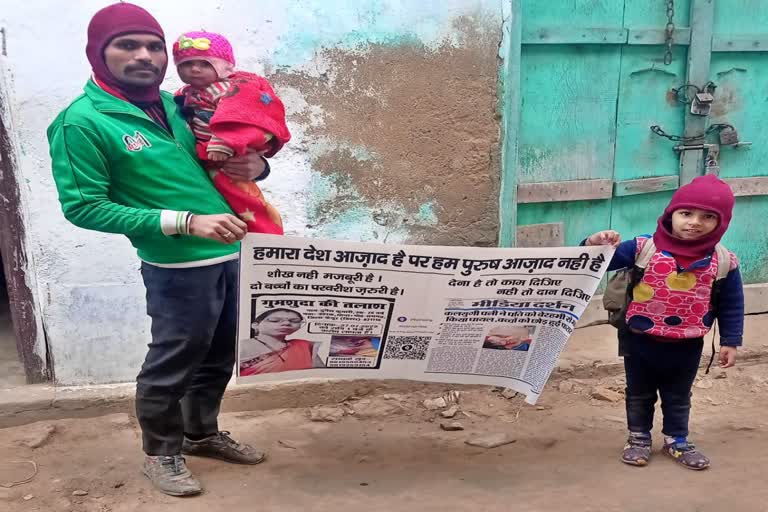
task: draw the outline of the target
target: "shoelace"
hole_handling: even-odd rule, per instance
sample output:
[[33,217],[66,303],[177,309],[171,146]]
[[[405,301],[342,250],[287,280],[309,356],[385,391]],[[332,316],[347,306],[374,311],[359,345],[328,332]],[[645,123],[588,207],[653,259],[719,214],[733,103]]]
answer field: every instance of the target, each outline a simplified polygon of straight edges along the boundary
[[179,456],[170,456],[166,457],[163,457],[160,462],[161,466],[171,468],[174,474],[179,474],[183,472],[185,465],[185,461],[183,457]]
[[230,436],[231,433],[228,431],[220,431],[218,434],[221,439],[227,444],[239,451],[241,448],[241,444],[237,442],[232,438]]

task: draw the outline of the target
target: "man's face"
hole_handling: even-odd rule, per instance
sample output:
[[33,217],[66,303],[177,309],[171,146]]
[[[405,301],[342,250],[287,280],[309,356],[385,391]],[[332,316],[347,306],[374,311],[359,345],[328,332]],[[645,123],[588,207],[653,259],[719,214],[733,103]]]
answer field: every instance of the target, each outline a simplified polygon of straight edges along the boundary
[[163,40],[152,34],[126,34],[114,38],[107,46],[104,51],[104,59],[109,70],[117,80],[128,85],[145,86],[157,84],[162,78],[161,73],[167,63],[167,56]]

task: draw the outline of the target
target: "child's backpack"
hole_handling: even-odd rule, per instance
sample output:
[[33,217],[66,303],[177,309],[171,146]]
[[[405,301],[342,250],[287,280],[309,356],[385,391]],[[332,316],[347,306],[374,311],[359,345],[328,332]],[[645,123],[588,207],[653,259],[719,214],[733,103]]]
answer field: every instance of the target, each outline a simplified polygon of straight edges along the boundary
[[[603,297],[603,305],[608,313],[608,322],[616,328],[621,328],[625,326],[627,309],[632,299],[632,292],[635,286],[641,281],[646,267],[657,250],[652,238],[646,241],[636,258],[634,266],[617,271],[608,281]],[[718,266],[716,278],[714,284],[728,276],[730,269],[730,253],[722,244],[716,244],[715,249],[717,254]],[[715,306],[716,292],[713,291],[713,306]]]

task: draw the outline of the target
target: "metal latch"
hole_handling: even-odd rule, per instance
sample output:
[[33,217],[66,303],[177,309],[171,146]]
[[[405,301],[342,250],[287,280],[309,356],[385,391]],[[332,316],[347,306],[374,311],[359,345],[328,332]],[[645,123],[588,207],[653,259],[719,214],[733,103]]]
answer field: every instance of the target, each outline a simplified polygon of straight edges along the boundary
[[678,152],[697,150],[706,150],[705,169],[705,174],[710,174],[719,175],[720,169],[718,160],[720,151],[720,144],[711,144],[704,143],[700,144],[683,144],[675,146],[674,150]]

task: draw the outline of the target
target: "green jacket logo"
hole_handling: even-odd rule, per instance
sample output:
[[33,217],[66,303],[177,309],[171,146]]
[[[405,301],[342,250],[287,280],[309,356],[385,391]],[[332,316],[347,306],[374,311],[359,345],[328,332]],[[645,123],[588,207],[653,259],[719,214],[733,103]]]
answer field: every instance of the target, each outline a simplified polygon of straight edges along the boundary
[[127,134],[123,135],[122,139],[128,151],[135,152],[141,151],[143,147],[151,148],[152,146],[146,137],[137,130],[132,137]]

